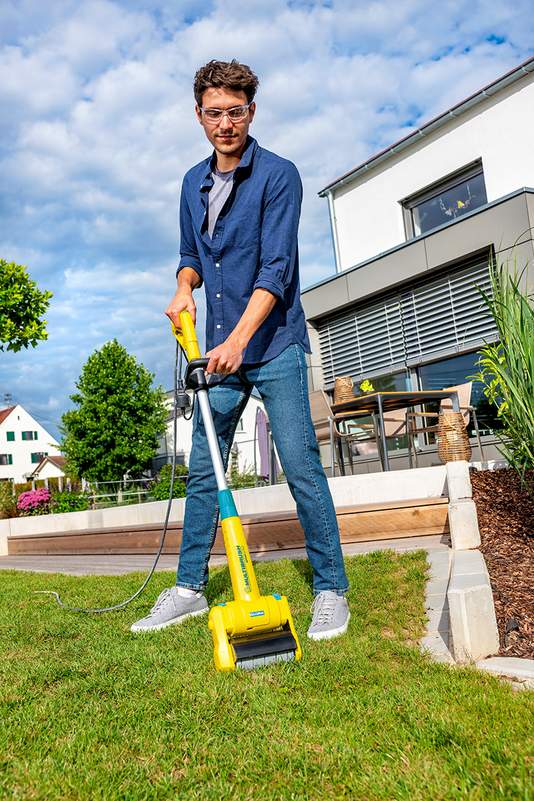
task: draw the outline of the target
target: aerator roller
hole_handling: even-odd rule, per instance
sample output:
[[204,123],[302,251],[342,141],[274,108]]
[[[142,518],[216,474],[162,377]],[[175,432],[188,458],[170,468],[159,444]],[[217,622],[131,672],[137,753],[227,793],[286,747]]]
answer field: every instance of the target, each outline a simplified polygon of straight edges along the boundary
[[184,310],[180,315],[180,331],[173,324],[173,331],[188,361],[184,385],[195,393],[203,420],[217,483],[220,518],[232,585],[234,600],[216,605],[210,610],[208,625],[213,637],[215,667],[219,671],[231,671],[237,669],[253,669],[278,662],[299,661],[302,655],[287,598],[279,594],[261,595],[258,586],[241,521],[238,515],[231,491],[228,487],[209,400],[209,389],[205,370],[210,359],[201,356],[194,326],[190,314]]

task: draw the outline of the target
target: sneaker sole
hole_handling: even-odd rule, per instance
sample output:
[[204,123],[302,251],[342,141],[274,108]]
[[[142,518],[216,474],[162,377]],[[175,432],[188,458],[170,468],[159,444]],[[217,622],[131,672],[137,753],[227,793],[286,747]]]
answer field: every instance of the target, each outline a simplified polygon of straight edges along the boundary
[[314,633],[307,633],[307,638],[315,641],[332,639],[341,636],[346,633],[350,619],[350,611],[345,622],[342,626],[335,629],[331,629],[326,631]]
[[172,619],[163,623],[157,624],[149,627],[141,626],[137,627],[134,623],[129,630],[134,633],[139,633],[150,632],[160,630],[170,626],[179,624],[190,618],[200,616],[209,613],[209,606],[208,608],[188,613]]

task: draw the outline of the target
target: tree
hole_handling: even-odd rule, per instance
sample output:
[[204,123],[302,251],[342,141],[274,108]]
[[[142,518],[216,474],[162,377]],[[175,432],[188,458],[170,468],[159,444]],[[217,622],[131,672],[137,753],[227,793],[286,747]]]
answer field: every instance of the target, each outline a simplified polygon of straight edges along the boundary
[[48,308],[52,293],[48,291],[41,291],[33,280],[29,276],[24,266],[0,259],[0,352],[7,343],[7,350],[18,351],[29,346],[35,347],[39,340],[47,340],[46,321],[42,317]]
[[76,386],[78,391],[69,397],[78,408],[68,411],[62,416],[63,452],[67,458],[70,469],[82,477],[94,481],[108,481],[121,480],[125,474],[136,478],[147,468],[158,447],[158,437],[165,430],[166,414],[163,389],[152,387],[153,375],[114,339],[92,354],[84,366]]

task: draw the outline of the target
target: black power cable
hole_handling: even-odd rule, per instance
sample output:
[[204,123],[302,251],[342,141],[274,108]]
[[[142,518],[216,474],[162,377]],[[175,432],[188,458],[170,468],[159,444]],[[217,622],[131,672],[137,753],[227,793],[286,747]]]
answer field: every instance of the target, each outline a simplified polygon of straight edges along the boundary
[[[89,608],[70,606],[63,603],[58,593],[54,591],[34,591],[34,594],[46,594],[53,595],[60,606],[67,611],[79,613],[98,614],[120,610],[139,597],[148,584],[154,573],[163,549],[169,521],[172,504],[175,475],[176,461],[177,426],[178,410],[180,408],[185,419],[190,419],[194,410],[194,397],[190,414],[186,417],[185,410],[190,404],[189,397],[185,391],[184,383],[181,377],[182,363],[182,351],[177,340],[174,368],[174,384],[173,393],[174,397],[173,410],[173,438],[172,469],[169,496],[164,523],[158,550],[151,568],[142,584],[136,592],[125,600],[115,605],[101,608]],[[178,375],[178,368],[180,372],[180,379]]]

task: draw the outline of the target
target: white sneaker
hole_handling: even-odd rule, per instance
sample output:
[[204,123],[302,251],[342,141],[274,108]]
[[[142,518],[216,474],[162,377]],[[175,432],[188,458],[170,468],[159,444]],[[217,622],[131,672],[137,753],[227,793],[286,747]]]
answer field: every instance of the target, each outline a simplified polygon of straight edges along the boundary
[[188,618],[206,614],[209,608],[206,598],[203,594],[184,597],[178,594],[178,588],[175,586],[164,590],[159,596],[149,614],[132,625],[130,631],[135,632],[155,631],[171,625],[182,623]]
[[308,638],[315,640],[329,639],[340,636],[346,632],[350,618],[350,613],[347,601],[343,595],[339,595],[333,591],[322,591],[317,594],[312,605],[312,620],[307,633]]

